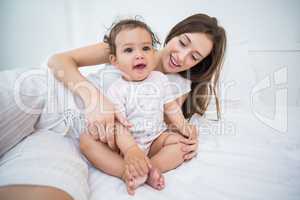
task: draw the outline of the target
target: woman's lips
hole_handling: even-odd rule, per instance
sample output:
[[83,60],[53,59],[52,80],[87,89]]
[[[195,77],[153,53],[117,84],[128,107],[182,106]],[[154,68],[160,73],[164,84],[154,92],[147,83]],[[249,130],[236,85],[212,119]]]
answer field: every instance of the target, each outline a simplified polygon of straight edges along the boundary
[[170,55],[169,64],[172,68],[176,68],[180,67],[180,64],[179,66],[175,60],[172,55]]

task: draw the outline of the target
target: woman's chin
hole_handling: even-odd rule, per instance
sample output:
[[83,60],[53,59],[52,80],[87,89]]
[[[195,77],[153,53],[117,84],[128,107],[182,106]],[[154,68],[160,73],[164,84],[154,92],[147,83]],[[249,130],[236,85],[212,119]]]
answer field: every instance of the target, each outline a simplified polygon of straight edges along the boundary
[[170,58],[166,63],[165,61],[164,70],[166,73],[176,73],[180,72],[180,68],[172,65],[170,62]]
[[180,72],[179,68],[171,67],[173,66],[167,65],[169,66],[165,67],[165,72],[168,73],[175,73]]

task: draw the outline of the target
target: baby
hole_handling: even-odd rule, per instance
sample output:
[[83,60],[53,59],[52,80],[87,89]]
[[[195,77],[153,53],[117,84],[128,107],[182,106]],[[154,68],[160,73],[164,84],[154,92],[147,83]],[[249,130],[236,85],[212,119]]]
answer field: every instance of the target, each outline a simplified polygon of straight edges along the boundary
[[154,70],[156,65],[155,60],[156,53],[154,47],[158,40],[148,26],[141,21],[128,19],[129,20],[122,20],[113,26],[108,36],[105,37],[105,42],[108,43],[111,53],[109,57],[111,64],[120,70],[121,76],[117,81],[113,82],[106,93],[106,95],[114,104],[117,110],[123,114],[129,121],[133,125],[129,128],[125,128],[121,124],[117,124],[115,128],[116,138],[116,143],[121,153],[110,150],[106,144],[99,142],[91,144],[91,135],[83,133],[80,137],[80,145],[81,151],[94,166],[108,174],[122,178],[126,184],[128,193],[133,195],[136,188],[142,184],[146,183],[155,189],[160,190],[164,188],[165,182],[162,173],[175,168],[183,162],[182,158],[174,149],[170,148],[172,145],[177,144],[180,138],[174,136],[175,134],[168,130],[164,121],[164,115],[166,115],[171,124],[175,127],[177,132],[181,133],[182,138],[187,137],[193,139],[196,137],[196,130],[194,126],[188,124],[175,100],[167,76],[160,72]]

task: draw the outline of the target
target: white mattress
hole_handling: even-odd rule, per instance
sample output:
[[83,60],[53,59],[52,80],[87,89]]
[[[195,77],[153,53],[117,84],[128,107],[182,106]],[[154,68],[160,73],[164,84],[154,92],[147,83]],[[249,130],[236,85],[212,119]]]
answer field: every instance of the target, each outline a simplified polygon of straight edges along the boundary
[[92,193],[91,200],[106,199],[126,199],[161,200],[165,199],[176,200],[188,199],[221,200],[228,199],[232,200],[249,199],[259,199],[263,200],[272,199],[299,199],[300,195],[300,155],[299,114],[300,107],[289,108],[288,127],[288,132],[281,133],[265,125],[250,113],[230,114],[226,114],[221,122],[217,122],[194,118],[193,121],[199,125],[201,130],[199,154],[196,158],[191,161],[184,164],[178,168],[165,174],[166,182],[166,188],[162,191],[156,191],[146,185],[139,188],[134,197],[127,195],[124,184],[116,178],[103,174],[95,173],[91,173],[90,180],[94,183],[91,187]]

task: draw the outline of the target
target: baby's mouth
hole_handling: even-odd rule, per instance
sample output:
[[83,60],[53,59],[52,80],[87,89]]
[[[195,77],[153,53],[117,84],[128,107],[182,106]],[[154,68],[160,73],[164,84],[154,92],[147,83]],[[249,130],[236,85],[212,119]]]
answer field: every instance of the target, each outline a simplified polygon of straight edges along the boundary
[[142,64],[138,64],[134,66],[134,69],[136,69],[140,70],[145,68],[146,66],[146,64],[140,63]]

